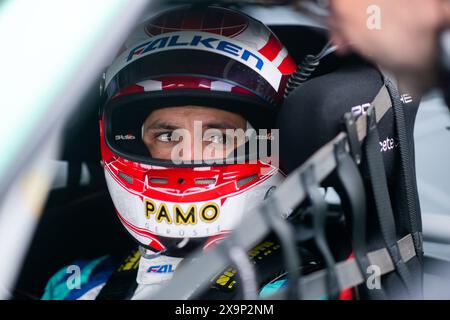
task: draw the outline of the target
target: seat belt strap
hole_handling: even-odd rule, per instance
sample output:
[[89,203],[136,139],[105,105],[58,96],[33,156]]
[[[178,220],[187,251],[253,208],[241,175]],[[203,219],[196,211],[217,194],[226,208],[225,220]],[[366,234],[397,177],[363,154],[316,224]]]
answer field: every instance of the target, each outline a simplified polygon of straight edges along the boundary
[[121,264],[113,273],[109,279],[96,298],[96,300],[128,300],[132,298],[138,285],[136,281],[139,266],[139,262],[141,257],[139,250],[135,250],[130,254],[123,260]]
[[379,150],[379,136],[378,132],[375,112],[375,108],[371,107],[368,111],[367,134],[365,145],[365,150],[366,160],[370,177],[370,182],[375,203],[378,220],[382,237],[390,256],[396,267],[396,271],[406,288],[407,292],[411,295],[413,291],[411,283],[411,276],[408,268],[401,257],[396,240],[397,236],[395,220],[388,188],[385,168],[382,156]]
[[406,198],[409,227],[409,231],[413,237],[415,248],[419,261],[422,261],[423,251],[422,241],[418,219],[420,210],[417,207],[417,203],[415,199],[418,199],[417,185],[413,178],[409,170],[413,168],[411,164],[410,153],[407,135],[404,111],[404,106],[401,102],[399,92],[393,83],[388,79],[386,79],[386,86],[391,96],[394,112],[397,133],[399,141],[399,145],[401,164],[401,171],[402,187],[405,191],[401,194]]
[[[302,277],[298,284],[302,292],[302,298],[309,300],[322,298],[327,296],[327,270],[323,269]],[[336,264],[336,274],[338,279],[340,290],[352,288],[362,284],[368,284],[371,279],[365,280],[363,276],[359,271],[359,267],[355,259],[350,259]],[[396,267],[386,247],[368,253],[367,256],[370,265],[378,267],[373,274],[372,279],[374,279],[378,276],[380,277],[396,270]],[[397,242],[400,255],[403,261],[407,262],[416,256],[412,236],[409,234]],[[267,297],[269,299],[283,299],[285,289],[282,289],[274,295]],[[372,290],[378,290],[376,287]]]
[[[367,236],[366,231],[367,225],[366,214],[367,216],[366,203],[366,198],[364,184],[358,167],[350,155],[345,149],[345,141],[340,141],[336,146],[335,153],[337,165],[336,171],[340,182],[340,187],[343,191],[338,194],[340,194],[343,205],[347,207],[350,214],[350,220],[354,257],[360,272],[363,276],[364,280],[369,280],[369,274],[366,273],[369,269],[370,265],[367,255]],[[384,290],[380,289],[369,293],[372,299],[382,300],[386,297]],[[347,132],[350,141],[351,135],[356,135],[356,129],[353,134],[351,132]]]

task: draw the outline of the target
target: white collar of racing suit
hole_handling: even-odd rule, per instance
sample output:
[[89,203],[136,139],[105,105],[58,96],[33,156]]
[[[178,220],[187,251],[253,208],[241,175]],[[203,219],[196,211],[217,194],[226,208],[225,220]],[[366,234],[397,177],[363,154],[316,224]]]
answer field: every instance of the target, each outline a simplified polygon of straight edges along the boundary
[[162,255],[157,255],[151,258],[142,256],[140,260],[137,278],[137,284],[150,285],[157,284],[171,279],[178,266],[183,259],[184,258],[179,258]]

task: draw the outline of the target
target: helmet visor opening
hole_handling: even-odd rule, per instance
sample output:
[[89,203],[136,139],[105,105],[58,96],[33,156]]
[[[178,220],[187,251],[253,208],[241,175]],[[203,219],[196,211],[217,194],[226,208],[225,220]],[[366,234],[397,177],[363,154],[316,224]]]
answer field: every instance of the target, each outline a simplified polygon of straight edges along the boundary
[[[224,165],[254,162],[264,159],[273,158],[278,150],[277,131],[270,129],[256,129],[247,121],[249,114],[241,114],[228,107],[227,103],[216,97],[182,97],[178,95],[171,97],[161,92],[124,96],[106,106],[104,122],[106,143],[114,153],[126,159],[145,164],[167,166],[199,166]],[[182,111],[186,108],[185,112],[197,111],[196,115],[187,113],[184,119]],[[259,112],[267,116],[259,107]],[[236,107],[240,102],[233,101]],[[252,106],[247,105],[249,111]]]

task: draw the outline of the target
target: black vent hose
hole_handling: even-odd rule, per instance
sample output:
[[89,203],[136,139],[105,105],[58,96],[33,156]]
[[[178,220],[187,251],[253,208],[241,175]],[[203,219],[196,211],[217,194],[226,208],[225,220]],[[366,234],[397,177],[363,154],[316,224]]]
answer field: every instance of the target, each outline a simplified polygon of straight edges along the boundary
[[298,65],[297,70],[290,78],[287,85],[284,97],[287,98],[292,91],[303,83],[310,79],[312,75],[318,67],[322,59],[329,55],[333,53],[337,50],[337,46],[334,45],[329,41],[318,55],[307,55],[303,61]]

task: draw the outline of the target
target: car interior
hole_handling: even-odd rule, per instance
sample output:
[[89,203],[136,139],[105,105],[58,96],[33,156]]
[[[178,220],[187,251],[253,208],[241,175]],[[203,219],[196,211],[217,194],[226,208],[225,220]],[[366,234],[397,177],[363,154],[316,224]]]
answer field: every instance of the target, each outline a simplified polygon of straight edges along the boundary
[[[114,207],[108,192],[100,159],[99,128],[98,122],[101,100],[99,94],[99,80],[91,89],[65,127],[60,158],[54,160],[60,169],[58,174],[64,177],[62,182],[56,183],[50,192],[42,215],[20,271],[13,294],[13,299],[40,299],[49,278],[60,269],[79,260],[87,260],[106,255],[121,257],[137,246],[122,226],[114,211]],[[288,24],[284,25],[269,25],[299,65],[308,55],[319,53],[328,42],[326,30],[309,26]],[[357,56],[342,57],[332,54],[322,60],[319,66],[312,75],[312,78],[327,74],[342,67],[363,61]],[[330,206],[330,210],[338,212],[336,220],[340,220],[339,206]],[[350,253],[341,252],[344,257]],[[329,228],[338,232],[339,228]]]

